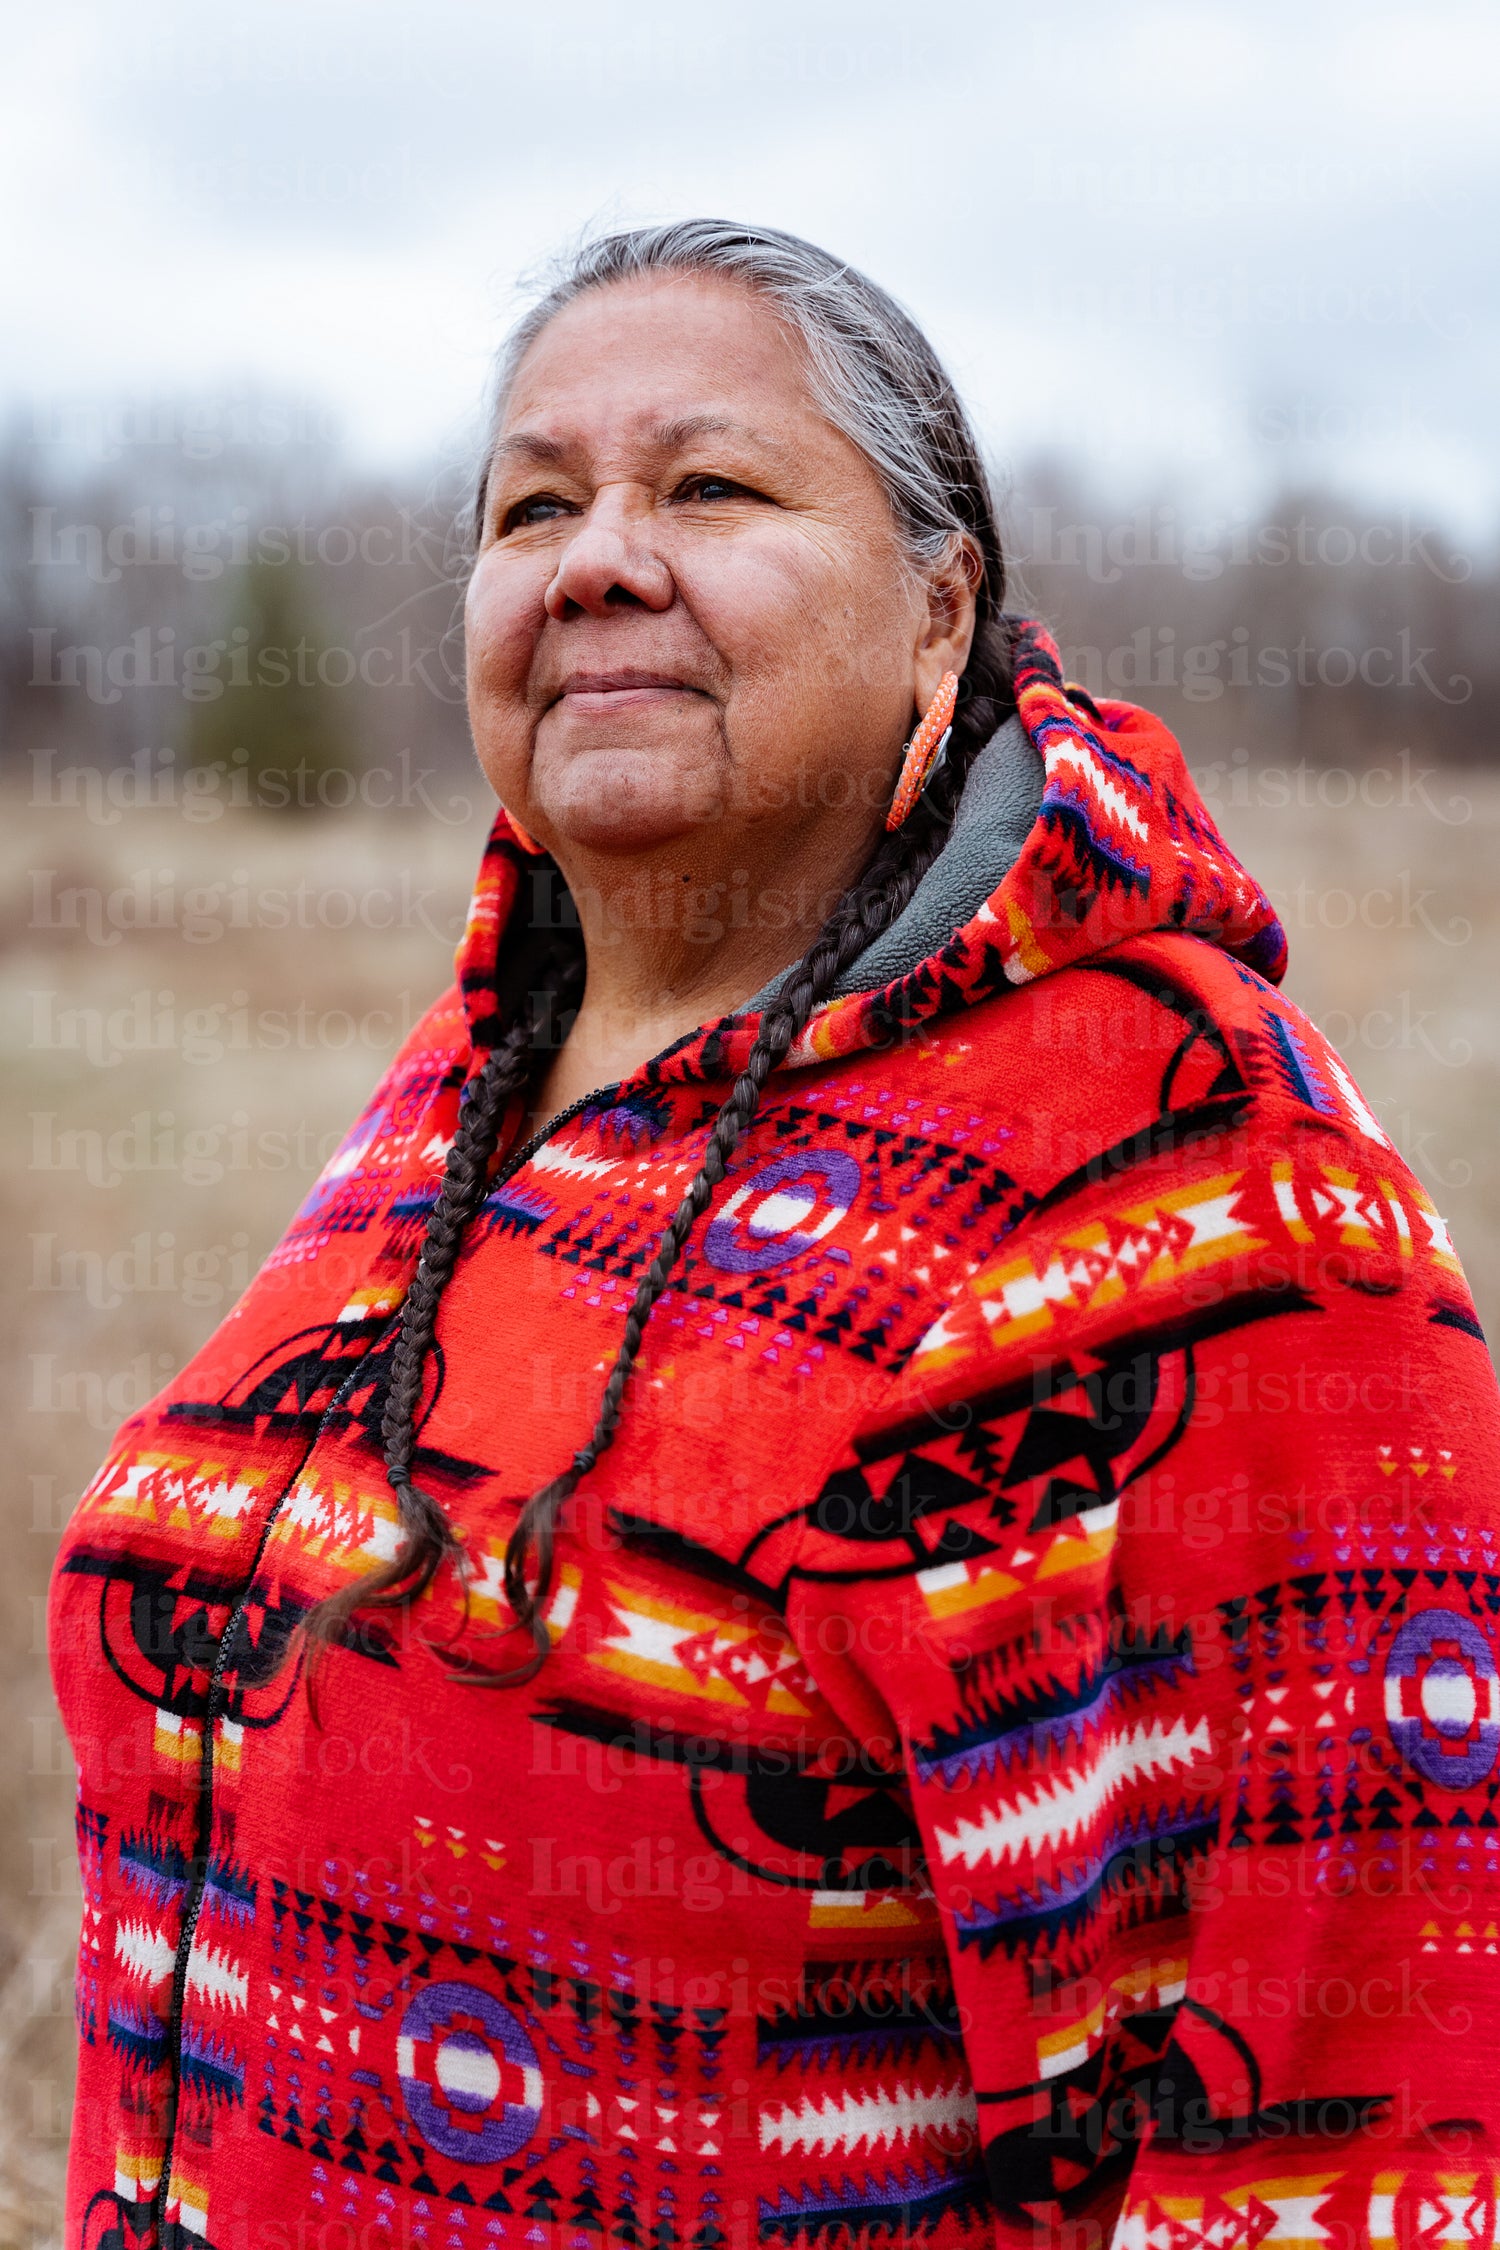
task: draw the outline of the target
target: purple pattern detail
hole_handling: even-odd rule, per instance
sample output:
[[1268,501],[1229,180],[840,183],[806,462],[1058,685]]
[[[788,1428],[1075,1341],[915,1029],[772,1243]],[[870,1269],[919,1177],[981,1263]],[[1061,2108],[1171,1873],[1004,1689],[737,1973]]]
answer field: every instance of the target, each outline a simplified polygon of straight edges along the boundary
[[811,1149],[787,1154],[763,1168],[731,1196],[705,1232],[704,1256],[721,1271],[740,1274],[763,1272],[782,1265],[813,1248],[844,1219],[861,1186],[861,1168],[853,1158],[838,1150]]
[[1500,1679],[1491,1649],[1478,1624],[1458,1611],[1433,1607],[1410,1616],[1393,1639],[1385,1666],[1385,1706],[1392,1740],[1406,1763],[1427,1781],[1446,1790],[1468,1790],[1487,1780],[1500,1750]]
[[398,2072],[407,2112],[424,2139],[444,2157],[473,2164],[490,2164],[516,2152],[532,2137],[540,2120],[541,2081],[536,2051],[525,2029],[509,2009],[482,1987],[447,1980],[422,1990],[404,2013],[398,2041]]

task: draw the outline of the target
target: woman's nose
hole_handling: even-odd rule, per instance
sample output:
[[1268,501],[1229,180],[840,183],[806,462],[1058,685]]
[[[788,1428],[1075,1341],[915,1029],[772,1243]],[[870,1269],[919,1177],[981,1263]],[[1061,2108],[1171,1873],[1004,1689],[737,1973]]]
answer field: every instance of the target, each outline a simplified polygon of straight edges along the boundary
[[671,573],[655,546],[650,511],[601,490],[567,542],[544,597],[547,613],[558,622],[577,614],[599,615],[633,603],[657,612],[670,606],[675,591]]

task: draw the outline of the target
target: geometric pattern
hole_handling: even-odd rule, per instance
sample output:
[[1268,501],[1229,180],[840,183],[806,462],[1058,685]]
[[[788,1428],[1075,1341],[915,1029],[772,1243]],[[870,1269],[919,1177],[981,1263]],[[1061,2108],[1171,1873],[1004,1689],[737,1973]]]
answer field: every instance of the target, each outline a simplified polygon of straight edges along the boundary
[[749,1013],[704,1027],[520,1156],[520,1118],[443,1300],[418,1412],[413,1473],[447,1515],[461,1556],[409,1609],[363,1613],[308,1677],[301,1626],[311,1607],[396,1551],[402,1529],[379,1447],[392,1346],[463,1087],[526,977],[536,869],[497,816],[450,991],[416,1028],[238,1306],[178,1377],[124,1422],[66,1531],[51,1596],[54,1673],[80,1772],[79,2098],[68,2193],[70,2241],[228,2250],[262,2231],[426,2250],[718,2250],[1120,2243],[1129,2250],[1495,2242],[1497,2063],[1483,2027],[1500,1960],[1500,1398],[1447,1229],[1330,1046],[1274,989],[1284,948],[1271,908],[1219,838],[1166,731],[1146,713],[1063,689],[1053,644],[1030,630],[1018,654],[1019,711],[1047,770],[1033,834],[974,918],[903,978],[819,1010],[741,1141],[653,1319],[617,1439],[563,1511],[541,1671],[498,1694],[481,1682],[513,1649],[503,1558],[520,1507],[586,1436],[630,1300],[756,1031]]

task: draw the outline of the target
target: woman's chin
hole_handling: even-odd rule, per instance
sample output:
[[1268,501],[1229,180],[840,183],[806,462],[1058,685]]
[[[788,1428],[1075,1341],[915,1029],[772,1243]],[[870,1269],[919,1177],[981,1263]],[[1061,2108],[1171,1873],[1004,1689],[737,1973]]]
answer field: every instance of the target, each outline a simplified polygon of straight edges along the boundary
[[558,842],[597,852],[631,854],[666,846],[722,818],[725,808],[724,775],[717,762],[681,762],[655,754],[623,750],[574,758],[561,773],[533,778],[533,796]]

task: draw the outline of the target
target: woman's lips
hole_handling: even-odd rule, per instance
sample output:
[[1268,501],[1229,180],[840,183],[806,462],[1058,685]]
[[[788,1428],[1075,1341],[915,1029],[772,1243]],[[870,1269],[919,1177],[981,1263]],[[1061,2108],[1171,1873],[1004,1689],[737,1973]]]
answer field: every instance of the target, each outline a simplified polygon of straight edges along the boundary
[[695,695],[700,692],[679,679],[667,675],[622,671],[618,673],[577,674],[565,683],[556,700],[558,705],[577,715],[610,714],[630,706],[667,698]]

